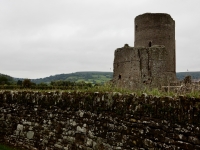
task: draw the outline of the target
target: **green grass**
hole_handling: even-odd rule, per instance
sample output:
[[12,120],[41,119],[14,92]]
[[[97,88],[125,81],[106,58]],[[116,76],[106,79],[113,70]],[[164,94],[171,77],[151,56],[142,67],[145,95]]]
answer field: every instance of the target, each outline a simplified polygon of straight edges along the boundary
[[99,75],[92,75],[93,78],[99,78]]
[[110,80],[110,77],[103,75],[91,75],[91,78],[87,78],[74,76],[69,77],[65,80],[80,82],[83,81],[89,83],[96,84],[94,83],[101,84],[102,84]]
[[86,81],[84,79],[78,79],[76,82]]
[[0,150],[23,150],[21,149],[12,147],[2,144],[0,144]]
[[[99,92],[103,93],[106,92],[113,93],[117,92],[123,94],[134,94],[138,96],[140,96],[144,93],[146,93],[148,95],[156,96],[160,97],[164,97],[168,96],[174,98],[181,96],[193,98],[200,98],[200,89],[193,90],[187,91],[178,91],[172,90],[165,92],[163,89],[161,90],[157,88],[150,89],[146,87],[147,88],[141,89],[133,90],[117,87],[115,86],[111,83],[108,82],[103,85],[99,84],[99,85],[92,84],[94,85],[91,87],[84,86],[84,85],[78,89],[77,88],[73,89],[66,90],[56,89],[40,89],[42,90],[36,89],[14,89],[17,91],[25,91],[23,90],[30,91],[35,91],[48,92],[55,91],[72,92],[76,91],[79,92]],[[101,80],[97,80],[96,83],[100,83]],[[80,81],[82,81],[81,79]]]
[[181,92],[181,93],[173,91],[166,92],[157,88],[150,89],[146,88],[142,90],[133,90],[122,88],[117,87],[112,85],[108,83],[101,86],[94,86],[90,88],[80,90],[80,91],[87,92],[118,92],[122,94],[129,94],[133,93],[138,96],[140,96],[144,93],[147,93],[145,94],[154,96],[163,97],[167,97],[165,96],[173,97],[177,97],[182,96],[189,97],[200,98],[200,92],[199,90],[187,92]]

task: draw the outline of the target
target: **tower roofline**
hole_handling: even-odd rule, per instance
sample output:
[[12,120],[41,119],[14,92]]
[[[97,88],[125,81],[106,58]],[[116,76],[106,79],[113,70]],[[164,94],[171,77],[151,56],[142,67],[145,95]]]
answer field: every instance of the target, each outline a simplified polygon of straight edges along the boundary
[[156,15],[157,16],[161,16],[170,17],[173,21],[173,18],[171,17],[172,16],[166,13],[154,13],[146,12],[148,13],[144,13],[137,16],[134,18],[136,19],[143,16],[152,16],[150,15],[155,16]]

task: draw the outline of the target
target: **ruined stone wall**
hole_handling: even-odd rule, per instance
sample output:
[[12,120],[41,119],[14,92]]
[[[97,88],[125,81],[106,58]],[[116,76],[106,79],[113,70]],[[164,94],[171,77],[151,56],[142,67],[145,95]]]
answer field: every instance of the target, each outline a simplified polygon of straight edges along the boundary
[[167,67],[167,71],[170,72],[175,73],[176,71],[175,48],[175,22],[171,17],[170,15],[162,13],[147,13],[140,15],[135,18],[135,40],[134,47],[142,47],[140,46],[148,47],[152,45],[163,45],[166,47],[167,53],[167,63],[168,63]]
[[175,73],[168,74],[167,69],[167,64],[168,66],[167,59],[166,50],[164,46],[141,47],[131,47],[125,46],[122,48],[118,48],[115,52],[114,63],[114,67],[113,81],[115,85],[131,89],[137,89],[141,88],[145,86],[154,87],[162,87],[160,86],[168,85],[168,81],[171,81],[175,80]]
[[140,97],[133,94],[126,95],[122,95],[118,93],[97,93],[59,92],[27,92],[0,91],[0,140],[26,149],[53,150],[74,150],[78,149],[83,150],[117,150],[121,149],[125,150],[136,149],[149,149],[153,148],[162,149],[200,149],[200,99],[181,97],[176,98],[164,97],[155,97],[144,94]]

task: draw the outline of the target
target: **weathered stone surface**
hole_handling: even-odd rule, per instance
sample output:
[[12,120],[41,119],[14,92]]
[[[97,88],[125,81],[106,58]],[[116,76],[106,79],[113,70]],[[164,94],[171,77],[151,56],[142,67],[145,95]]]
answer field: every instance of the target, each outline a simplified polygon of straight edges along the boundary
[[189,136],[188,141],[194,144],[196,144],[200,145],[200,141],[197,137]]
[[93,145],[93,140],[88,138],[86,140],[86,146],[92,147]]
[[17,127],[18,132],[19,131],[23,131],[23,125],[22,124],[18,124]]
[[175,141],[174,144],[176,147],[180,147],[181,149],[185,149],[189,150],[194,149],[194,146],[192,144],[181,141]]
[[6,120],[4,118],[4,114],[0,114],[0,121]]
[[[199,129],[200,119],[194,119],[193,115],[196,116],[200,114],[199,105],[200,99],[197,98],[190,101],[186,99],[187,103],[184,103],[178,99],[148,96],[146,94],[139,97],[132,94],[128,95],[118,94],[109,94],[110,98],[114,102],[108,107],[105,99],[108,95],[107,93],[60,93],[56,94],[52,92],[47,93],[43,92],[13,92],[11,93],[17,95],[19,99],[11,99],[8,101],[4,101],[5,105],[1,107],[0,112],[3,117],[5,118],[0,121],[0,140],[3,139],[3,142],[8,142],[16,146],[19,146],[25,149],[53,149],[58,150],[63,149],[70,150],[74,149],[87,150],[94,150],[107,149],[105,150],[122,149],[126,150],[133,149],[152,149],[156,148],[161,149],[199,149],[200,145],[200,141],[199,137],[200,133]],[[19,96],[24,94],[25,95],[30,94],[34,100],[38,98],[37,102],[30,103],[27,106],[27,99]],[[12,92],[7,91],[0,91],[0,102],[2,97],[5,97]],[[69,105],[65,108],[57,102],[62,100],[61,99],[65,100]],[[93,103],[86,102],[89,94]],[[56,101],[57,103],[52,105],[51,108],[46,106],[52,104],[52,100]],[[44,99],[41,97],[46,97],[45,100],[45,104],[41,103]],[[87,107],[92,105],[92,109],[88,108],[90,107]],[[182,114],[190,117],[186,118]],[[34,110],[37,106],[38,110]],[[183,110],[187,107],[187,111]],[[191,121],[194,123],[189,123]]]
[[34,133],[33,131],[28,131],[27,134],[27,138],[29,139],[33,139]]
[[115,49],[113,68],[114,68],[113,81],[115,85],[119,87],[123,87],[131,89],[135,89],[147,87],[156,87],[158,88],[164,85],[168,85],[170,81],[171,82],[176,81],[176,74],[175,76],[176,71],[175,38],[175,22],[170,15],[166,14],[158,13],[147,13],[140,15],[135,18],[135,38],[134,47],[131,47],[126,44],[121,48]]

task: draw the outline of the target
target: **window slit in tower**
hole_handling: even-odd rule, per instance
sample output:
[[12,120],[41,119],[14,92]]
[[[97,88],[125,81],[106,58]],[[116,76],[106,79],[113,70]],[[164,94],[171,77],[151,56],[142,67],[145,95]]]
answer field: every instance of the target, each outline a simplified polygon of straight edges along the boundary
[[150,48],[152,46],[152,42],[150,40],[149,45]]
[[121,76],[120,73],[118,79],[121,80]]

